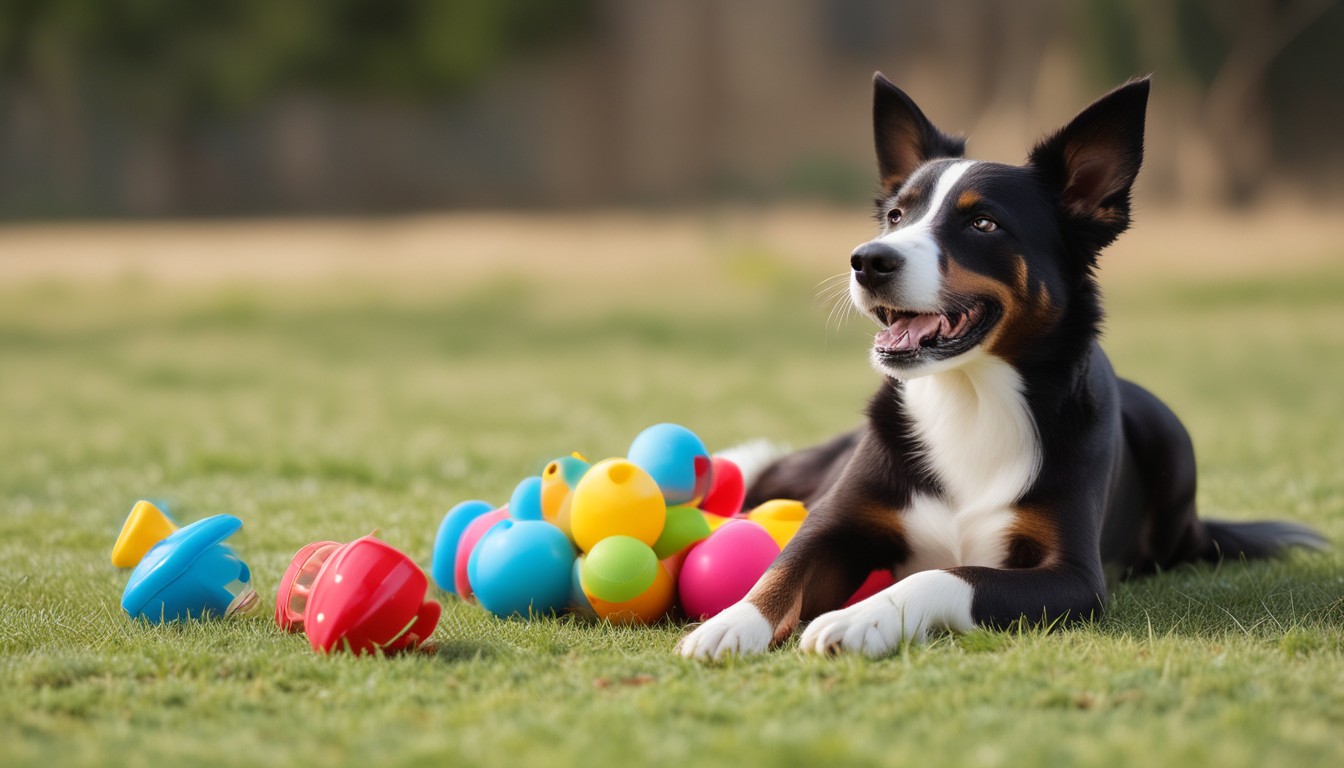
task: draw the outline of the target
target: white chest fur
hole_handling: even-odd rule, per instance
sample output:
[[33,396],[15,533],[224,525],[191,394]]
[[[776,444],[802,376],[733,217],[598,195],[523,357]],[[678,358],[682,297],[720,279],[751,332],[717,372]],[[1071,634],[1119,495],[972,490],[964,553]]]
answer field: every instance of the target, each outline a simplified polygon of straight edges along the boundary
[[1007,549],[1007,533],[1014,517],[1011,509],[1035,479],[1041,463],[1039,437],[1023,394],[1023,384],[1015,369],[996,357],[984,355],[950,370],[910,380],[905,384],[904,403],[923,451],[921,458],[940,481],[946,494],[941,499],[918,494],[902,517],[912,555],[907,572],[959,565],[1000,566]]

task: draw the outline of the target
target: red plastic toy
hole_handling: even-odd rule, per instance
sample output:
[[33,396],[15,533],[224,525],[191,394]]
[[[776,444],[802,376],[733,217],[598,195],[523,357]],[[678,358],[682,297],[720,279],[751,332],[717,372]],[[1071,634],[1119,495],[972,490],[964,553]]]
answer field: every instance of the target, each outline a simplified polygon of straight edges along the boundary
[[370,535],[342,545],[331,541],[311,543],[299,550],[282,579],[276,605],[276,624],[289,631],[305,631],[314,650],[325,654],[339,649],[358,654],[379,652],[389,654],[418,647],[432,635],[442,611],[438,602],[425,599],[429,581],[422,570],[405,554]]

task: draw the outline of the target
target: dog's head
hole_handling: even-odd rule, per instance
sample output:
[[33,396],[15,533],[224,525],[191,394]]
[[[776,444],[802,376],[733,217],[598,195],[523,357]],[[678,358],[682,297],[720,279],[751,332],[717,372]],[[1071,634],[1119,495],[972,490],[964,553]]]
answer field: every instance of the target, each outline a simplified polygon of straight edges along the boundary
[[1092,302],[1086,322],[1094,333],[1098,315],[1092,274],[1098,253],[1129,226],[1130,189],[1141,165],[1144,121],[1149,84],[1146,79],[1131,82],[1102,97],[1031,151],[1027,164],[1016,166],[963,159],[964,142],[938,131],[909,97],[879,74],[875,76],[874,121],[882,194],[877,203],[881,234],[852,251],[850,289],[853,304],[883,327],[873,340],[872,361],[879,372],[900,380],[954,368],[987,353],[1012,361],[1038,350],[1039,343],[1068,321],[1073,305]]

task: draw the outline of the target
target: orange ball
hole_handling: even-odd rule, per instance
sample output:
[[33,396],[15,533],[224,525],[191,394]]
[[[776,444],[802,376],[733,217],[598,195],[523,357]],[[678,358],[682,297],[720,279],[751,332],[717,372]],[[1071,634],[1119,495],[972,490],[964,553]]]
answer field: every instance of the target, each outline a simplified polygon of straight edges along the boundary
[[592,608],[599,618],[607,620],[614,624],[651,624],[664,617],[672,607],[675,589],[675,581],[665,564],[659,563],[653,584],[643,593],[630,600],[617,603],[604,601],[585,593]]

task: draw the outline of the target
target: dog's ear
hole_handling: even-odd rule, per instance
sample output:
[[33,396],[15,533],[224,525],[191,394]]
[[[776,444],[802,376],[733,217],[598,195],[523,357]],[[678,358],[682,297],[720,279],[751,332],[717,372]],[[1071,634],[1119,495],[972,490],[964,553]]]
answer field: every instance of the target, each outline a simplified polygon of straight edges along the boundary
[[1059,194],[1059,204],[1067,219],[1084,229],[1098,250],[1113,241],[1129,225],[1130,191],[1141,166],[1146,107],[1150,86],[1148,77],[1124,84],[1094,102],[1060,130],[1037,145],[1030,154],[1030,162]]
[[884,190],[890,193],[898,189],[920,165],[932,159],[942,157],[960,157],[964,154],[965,140],[944,135],[929,121],[910,97],[890,82],[881,72],[874,74],[874,92],[873,115],[876,150],[881,184]]

